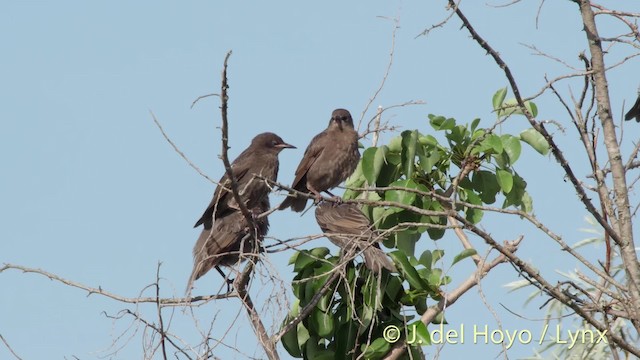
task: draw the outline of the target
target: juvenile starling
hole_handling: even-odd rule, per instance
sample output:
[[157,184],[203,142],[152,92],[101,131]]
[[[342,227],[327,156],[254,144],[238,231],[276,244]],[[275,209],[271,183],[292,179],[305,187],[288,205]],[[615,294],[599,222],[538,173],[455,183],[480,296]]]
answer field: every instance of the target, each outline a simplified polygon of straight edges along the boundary
[[636,101],[636,102],[626,114],[625,116],[625,120],[630,120],[635,117],[636,122],[640,122],[640,92]]
[[355,204],[335,204],[324,202],[316,207],[315,213],[317,222],[330,241],[341,248],[343,252],[347,253],[355,251],[362,251],[364,256],[366,266],[372,271],[378,273],[384,268],[392,272],[396,272],[396,268],[379,246],[376,239],[378,235],[369,220]]
[[[284,148],[296,148],[286,143],[277,135],[273,133],[267,132],[258,135],[253,139],[249,147],[242,152],[231,164],[233,174],[237,182],[240,197],[245,203],[246,207],[250,209],[259,206],[264,197],[268,196],[271,189],[265,181],[254,177],[254,173],[276,182],[279,166],[278,155]],[[201,217],[196,223],[194,227],[204,224],[205,230],[211,230],[213,223],[213,216],[215,211],[215,218],[221,218],[230,213],[239,210],[238,206],[231,191],[231,182],[227,174],[225,173],[214,193],[213,198]]]
[[231,266],[243,260],[243,255],[260,253],[262,248],[259,243],[267,233],[269,226],[268,217],[256,218],[262,213],[270,209],[269,197],[265,195],[259,205],[250,210],[255,218],[257,241],[251,234],[251,227],[241,211],[233,211],[221,218],[217,218],[212,229],[203,229],[193,249],[194,266],[187,287],[187,293],[189,293],[194,282],[214,267],[224,278],[225,276],[219,266]]
[[[295,178],[291,187],[301,192],[312,192],[316,197],[317,202],[320,198],[323,191],[333,196],[328,190],[337,186],[349,177],[355,169],[360,158],[360,154],[358,150],[358,134],[354,129],[353,121],[350,112],[344,109],[335,109],[332,114],[328,127],[312,139],[295,173]],[[280,210],[290,207],[296,212],[303,212],[308,199],[291,192],[287,198],[279,206]]]

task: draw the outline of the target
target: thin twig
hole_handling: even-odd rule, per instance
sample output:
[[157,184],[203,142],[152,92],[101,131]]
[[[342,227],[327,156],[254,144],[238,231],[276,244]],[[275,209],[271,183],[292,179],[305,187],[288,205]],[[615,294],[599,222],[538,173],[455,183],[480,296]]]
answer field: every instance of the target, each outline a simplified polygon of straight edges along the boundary
[[[488,263],[483,260],[477,265],[477,270],[454,290],[446,294],[443,294],[442,298],[437,304],[430,307],[423,313],[420,319],[425,325],[429,324],[436,316],[442,312],[448,307],[452,305],[463,295],[469,290],[478,284],[480,281],[488,272],[499,264],[507,261],[507,257],[501,254],[492,261]],[[406,351],[407,345],[403,340],[395,343],[391,351],[385,356],[384,360],[391,360],[398,359]],[[509,247],[512,251],[516,251],[519,244],[519,240],[506,243],[504,247]]]
[[150,113],[154,122],[162,134],[165,139],[172,147],[188,164],[190,166],[206,179],[212,183],[220,186],[220,184],[216,181],[207,176],[203,171],[190,161],[190,160],[175,144],[168,136],[165,132],[162,126],[157,119],[151,110]]
[[156,303],[157,311],[159,322],[159,333],[161,337],[160,341],[162,350],[163,358],[165,360],[169,359],[167,357],[165,343],[165,337],[166,337],[164,329],[164,323],[162,313],[162,307],[160,301],[160,288],[159,284],[160,280],[160,268],[162,263],[160,261],[157,266],[155,287],[156,289]]
[[104,290],[100,287],[96,288],[85,285],[74,281],[68,280],[52,273],[36,268],[31,268],[13,264],[6,263],[0,269],[0,273],[6,270],[11,269],[19,270],[26,273],[32,273],[39,274],[66,285],[80,289],[88,292],[87,297],[92,294],[96,294],[104,296],[123,303],[137,304],[140,303],[156,303],[159,301],[162,306],[183,306],[190,303],[205,302],[212,300],[235,297],[236,295],[232,293],[217,295],[199,296],[191,298],[165,298],[157,299],[155,296],[151,297],[142,297],[132,298],[120,296]]
[[14,351],[3,336],[0,333],[0,339],[5,345],[9,350],[14,357],[18,360],[22,360],[23,359],[14,352]]

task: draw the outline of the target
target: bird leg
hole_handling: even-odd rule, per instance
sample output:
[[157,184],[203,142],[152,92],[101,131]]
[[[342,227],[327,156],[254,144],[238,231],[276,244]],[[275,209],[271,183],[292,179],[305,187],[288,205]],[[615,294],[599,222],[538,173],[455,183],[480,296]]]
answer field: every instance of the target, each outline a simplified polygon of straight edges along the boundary
[[334,205],[340,205],[342,202],[342,198],[331,193],[330,191],[326,190],[325,191],[326,193],[330,195],[333,201],[335,202]]
[[319,192],[314,188],[308,184],[307,185],[307,189],[312,192],[315,196],[314,204],[316,204],[316,205],[321,201],[322,197],[321,193]]
[[228,276],[224,274],[224,273],[220,268],[220,267],[216,265],[215,268],[218,272],[223,278],[227,284],[227,293],[230,293],[231,291],[231,285],[233,284],[234,280],[228,278]]

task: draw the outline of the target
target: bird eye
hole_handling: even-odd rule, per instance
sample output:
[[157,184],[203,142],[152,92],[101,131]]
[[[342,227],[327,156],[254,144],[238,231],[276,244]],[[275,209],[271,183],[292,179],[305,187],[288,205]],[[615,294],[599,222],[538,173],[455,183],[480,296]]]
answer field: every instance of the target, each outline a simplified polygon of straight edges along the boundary
[[273,146],[275,146],[279,143],[275,140],[272,140],[271,145]]

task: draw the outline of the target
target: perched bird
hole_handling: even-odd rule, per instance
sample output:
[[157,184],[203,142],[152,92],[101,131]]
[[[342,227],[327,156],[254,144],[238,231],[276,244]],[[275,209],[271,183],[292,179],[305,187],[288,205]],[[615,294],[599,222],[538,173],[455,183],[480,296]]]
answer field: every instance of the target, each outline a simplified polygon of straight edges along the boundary
[[[220,180],[213,197],[201,218],[197,221],[194,227],[204,224],[204,228],[193,250],[194,258],[194,267],[187,290],[189,293],[193,282],[214,267],[225,277],[217,265],[230,265],[236,263],[240,256],[240,252],[250,252],[257,248],[252,236],[248,236],[251,227],[242,213],[231,191],[231,181],[226,173]],[[256,219],[257,238],[261,239],[266,233],[268,228],[268,221],[266,217],[257,220],[256,216],[270,209],[268,196],[271,189],[263,179],[258,179],[253,175],[259,175],[276,182],[279,166],[278,155],[284,148],[296,148],[286,143],[277,135],[273,133],[267,132],[258,135],[253,139],[249,147],[242,152],[231,164],[233,174],[237,182],[240,198]]]
[[265,196],[258,205],[250,210],[255,219],[256,231],[256,237],[251,236],[251,226],[240,211],[233,211],[224,217],[216,219],[212,229],[203,229],[193,249],[194,266],[187,287],[187,294],[191,289],[194,281],[198,279],[214,267],[225,279],[226,277],[219,266],[232,266],[237,263],[243,261],[246,254],[255,254],[262,251],[260,243],[268,231],[269,226],[268,217],[256,218],[262,213],[270,209],[269,196]]
[[347,253],[355,251],[362,251],[364,256],[366,266],[372,271],[378,273],[384,268],[392,272],[396,272],[396,268],[386,255],[380,248],[376,238],[378,235],[369,220],[355,204],[335,204],[324,202],[316,207],[315,213],[317,222],[330,241],[341,248],[343,252]]
[[631,108],[626,114],[625,116],[625,120],[630,120],[634,117],[637,122],[640,122],[640,90],[638,96],[638,97],[635,103]]
[[[328,190],[337,186],[351,175],[357,166],[360,156],[358,149],[358,133],[355,131],[351,114],[346,109],[337,109],[333,112],[327,129],[317,135],[311,140],[295,173],[295,177],[291,187],[301,192],[312,192],[316,197],[317,202],[320,198],[323,191],[333,196]],[[285,209],[290,206],[294,212],[302,212],[307,204],[307,197],[298,196],[292,191],[287,198],[280,204],[279,209]]]
[[[267,132],[258,135],[253,139],[249,147],[242,152],[231,164],[232,171],[237,183],[240,197],[248,209],[254,208],[260,204],[264,197],[268,196],[271,188],[265,181],[254,177],[257,174],[276,182],[279,165],[278,155],[284,148],[296,148],[286,143],[277,135],[273,133]],[[204,224],[205,230],[211,230],[213,223],[214,212],[216,219],[224,216],[239,209],[231,191],[231,182],[226,172],[215,190],[213,198],[201,217],[196,223],[194,227]]]

